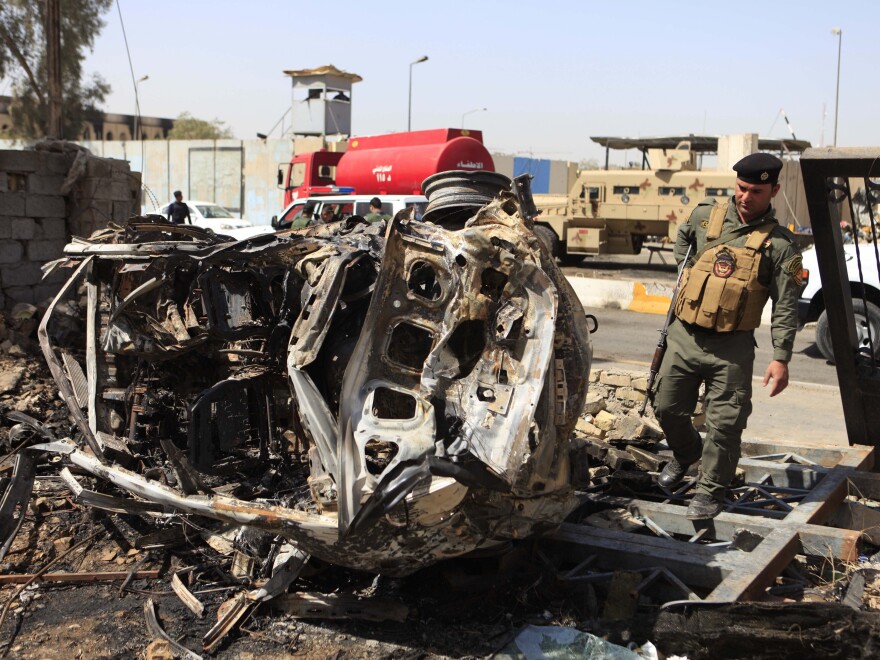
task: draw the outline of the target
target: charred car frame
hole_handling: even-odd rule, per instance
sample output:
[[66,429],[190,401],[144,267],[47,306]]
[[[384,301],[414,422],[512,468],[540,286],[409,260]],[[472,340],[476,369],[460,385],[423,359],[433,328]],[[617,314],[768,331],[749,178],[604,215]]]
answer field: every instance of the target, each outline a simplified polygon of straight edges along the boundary
[[[592,352],[583,309],[532,228],[528,200],[511,192],[510,181],[491,174],[491,195],[471,179],[440,174],[423,222],[404,210],[386,224],[369,225],[356,219],[233,242],[191,227],[173,226],[144,217],[72,242],[55,266],[76,268],[43,319],[39,332],[41,347],[77,428],[76,437],[45,443],[38,448],[62,454],[81,476],[64,475],[81,502],[160,518],[197,516],[265,531],[327,562],[394,575],[405,575],[444,558],[555,528],[577,504],[571,485],[569,439],[586,394]],[[80,328],[57,327],[56,308],[79,300],[83,314]],[[82,485],[84,470],[98,486]]]

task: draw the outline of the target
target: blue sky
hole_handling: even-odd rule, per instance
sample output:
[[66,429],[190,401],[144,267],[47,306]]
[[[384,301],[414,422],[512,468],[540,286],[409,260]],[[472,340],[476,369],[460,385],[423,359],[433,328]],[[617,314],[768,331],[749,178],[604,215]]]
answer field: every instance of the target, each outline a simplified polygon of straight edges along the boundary
[[[413,68],[412,129],[460,126],[463,113],[485,106],[488,110],[467,115],[467,127],[482,130],[491,150],[571,160],[603,157],[602,149],[590,141],[592,135],[645,136],[697,133],[718,134],[756,132],[763,136],[789,136],[779,110],[784,108],[798,136],[818,145],[832,143],[838,46],[832,27],[843,28],[838,144],[844,147],[880,145],[880,125],[877,121],[878,80],[873,65],[880,54],[877,35],[880,2],[750,1],[735,3],[630,0],[618,3],[585,1],[447,0],[440,2],[344,1],[336,2],[119,0],[136,78],[150,75],[139,87],[142,114],[173,117],[186,110],[203,119],[219,118],[242,139],[269,130],[290,104],[290,81],[281,71],[332,64],[362,76],[353,93],[353,133],[364,135],[406,130],[409,63],[426,54],[429,60]],[[114,112],[134,113],[134,93],[117,8],[113,7],[85,70],[102,74],[114,89],[104,109]]]

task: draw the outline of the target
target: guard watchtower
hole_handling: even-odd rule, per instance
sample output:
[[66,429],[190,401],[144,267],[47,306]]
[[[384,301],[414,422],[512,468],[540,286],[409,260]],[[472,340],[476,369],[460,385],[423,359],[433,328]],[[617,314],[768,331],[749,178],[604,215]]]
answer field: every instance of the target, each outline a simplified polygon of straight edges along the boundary
[[353,84],[362,80],[359,75],[340,70],[331,64],[313,69],[283,71],[292,78],[292,98],[291,117],[294,136],[318,137],[323,138],[329,135],[348,137],[351,133],[351,101]]

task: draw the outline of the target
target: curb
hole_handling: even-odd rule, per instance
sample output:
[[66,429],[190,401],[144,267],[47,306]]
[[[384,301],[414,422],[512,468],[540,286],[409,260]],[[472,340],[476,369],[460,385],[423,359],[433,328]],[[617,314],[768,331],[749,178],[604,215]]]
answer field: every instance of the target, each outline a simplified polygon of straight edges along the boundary
[[[626,280],[613,280],[575,275],[565,275],[584,308],[604,308],[619,309],[636,312],[665,315],[669,308],[674,287],[663,283]],[[762,313],[762,323],[770,324],[772,312],[772,301],[768,301]]]
[[613,280],[575,275],[566,275],[567,279],[572,286],[583,307],[621,309],[643,313],[666,314],[670,304],[673,287],[668,285],[655,282],[644,282],[628,280]]

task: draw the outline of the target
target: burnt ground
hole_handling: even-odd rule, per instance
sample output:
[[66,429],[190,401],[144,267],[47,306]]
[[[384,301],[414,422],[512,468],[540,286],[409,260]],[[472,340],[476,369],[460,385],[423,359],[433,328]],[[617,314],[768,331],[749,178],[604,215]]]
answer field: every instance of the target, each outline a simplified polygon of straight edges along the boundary
[[[143,607],[150,597],[156,604],[159,620],[171,637],[199,654],[203,635],[210,629],[223,602],[245,589],[247,580],[237,580],[230,575],[231,559],[213,550],[190,528],[190,539],[169,549],[150,550],[134,548],[140,537],[156,530],[136,516],[107,513],[76,504],[58,475],[58,465],[40,464],[31,504],[11,550],[0,565],[0,575],[31,575],[86,538],[96,538],[49,566],[49,572],[100,572],[160,569],[161,578],[132,581],[121,590],[122,580],[93,584],[39,583],[22,590],[20,585],[0,585],[0,607],[10,603],[0,630],[0,650],[6,657],[43,658],[50,653],[72,658],[141,658],[152,638],[146,628]],[[220,658],[331,657],[361,658],[484,657],[504,648],[523,624],[583,626],[590,615],[559,590],[536,554],[536,546],[529,542],[506,548],[500,555],[449,561],[404,578],[386,578],[311,561],[293,589],[300,592],[362,596],[365,610],[376,610],[375,618],[382,618],[383,601],[403,604],[409,609],[405,622],[297,619],[263,605],[209,655]],[[33,324],[25,324],[26,334],[11,332],[13,343],[0,349],[0,390],[0,450],[4,456],[0,476],[8,474],[11,448],[19,444],[40,442],[40,438],[21,432],[5,415],[13,409],[45,422],[60,438],[75,432],[32,335]],[[190,588],[205,605],[205,617],[199,618],[185,607],[170,587],[171,574],[182,566],[197,567]],[[614,638],[624,643],[636,639],[628,627],[614,624],[609,629],[623,631]],[[9,336],[8,323],[0,328]],[[603,630],[597,618],[594,629]]]
[[[578,603],[558,587],[544,569],[532,543],[522,543],[496,556],[449,561],[404,578],[381,577],[312,562],[293,589],[310,593],[362,596],[363,609],[381,619],[385,603],[406,605],[408,612],[405,622],[322,620],[300,620],[264,605],[216,650],[215,657],[321,657],[382,658],[485,657],[503,648],[523,624],[583,626],[590,618],[589,603]],[[180,643],[198,652],[221,604],[242,589],[228,573],[229,560],[197,541],[166,551],[124,550],[124,540],[134,530],[125,523],[130,517],[95,513],[72,506],[68,498],[52,496],[49,511],[29,514],[14,547],[0,570],[4,574],[31,573],[59,553],[58,540],[67,548],[66,537],[87,538],[97,532],[96,540],[51,568],[53,572],[97,572],[159,568],[164,576],[153,580],[134,580],[122,591],[121,581],[83,585],[43,584],[23,590],[11,585],[0,590],[3,602],[14,599],[0,634],[9,658],[44,658],[49,650],[73,658],[124,658],[140,656],[151,640],[144,623],[143,605],[150,597],[157,605],[159,619],[167,632]],[[206,607],[205,618],[198,618],[184,606],[168,585],[175,565],[199,565],[198,586],[191,587]],[[631,625],[605,624],[597,620],[586,626],[624,643],[649,636],[649,631],[635,632]]]
[[[402,605],[407,609],[403,621],[298,618],[263,604],[209,654],[201,652],[202,638],[215,622],[221,605],[260,577],[233,578],[230,557],[208,546],[199,535],[198,521],[181,528],[171,547],[144,548],[144,538],[161,526],[132,515],[106,513],[77,504],[58,476],[59,466],[46,462],[38,467],[37,482],[21,530],[0,567],[0,576],[30,575],[48,566],[49,572],[101,573],[159,570],[159,578],[84,584],[39,582],[27,588],[11,583],[0,587],[0,656],[20,658],[144,658],[152,639],[145,624],[144,604],[153,599],[160,623],[172,638],[204,657],[451,658],[487,657],[505,647],[524,624],[573,626],[622,645],[653,642],[662,653],[694,657],[876,657],[880,632],[880,565],[870,561],[878,549],[866,546],[862,574],[868,578],[857,610],[841,606],[857,566],[804,561],[790,568],[800,573],[809,587],[795,595],[775,599],[788,604],[738,604],[728,611],[660,613],[660,601],[641,599],[624,618],[611,613],[608,584],[566,589],[548,561],[541,541],[523,541],[491,556],[450,560],[404,578],[387,578],[311,561],[291,591],[359,597],[358,617],[381,620]],[[9,454],[16,445],[40,441],[5,417],[15,409],[47,423],[59,437],[74,433],[65,408],[33,341],[33,322],[5,320],[0,328],[0,477],[8,475]],[[169,585],[176,571],[206,607],[202,619],[187,609]]]

